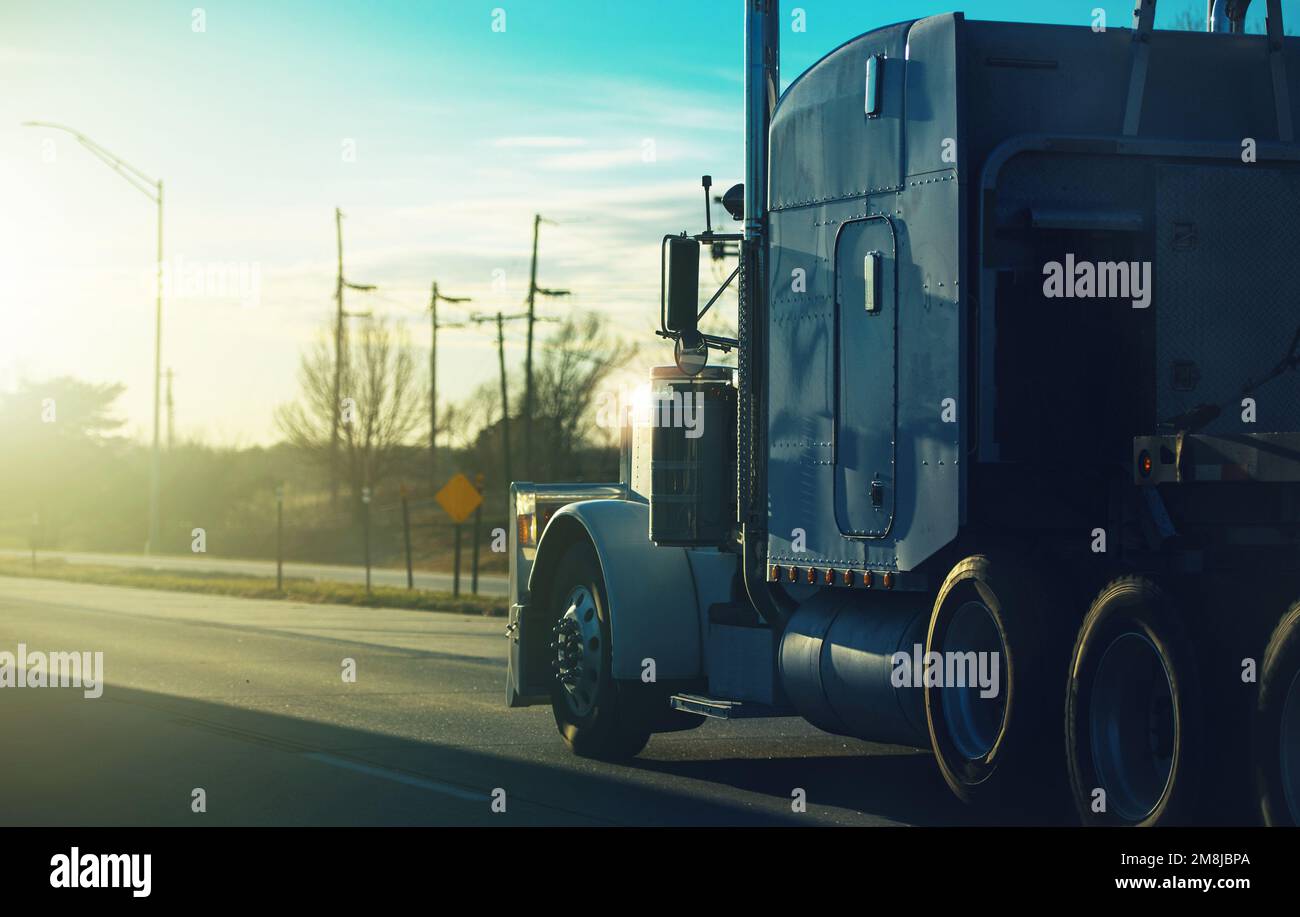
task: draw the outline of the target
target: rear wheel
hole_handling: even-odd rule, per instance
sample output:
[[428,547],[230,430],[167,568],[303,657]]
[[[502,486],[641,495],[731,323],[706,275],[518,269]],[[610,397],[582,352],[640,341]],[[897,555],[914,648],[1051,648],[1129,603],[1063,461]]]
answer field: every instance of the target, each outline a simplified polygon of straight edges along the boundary
[[927,638],[927,658],[943,662],[940,684],[926,678],[925,707],[932,746],[944,779],[957,796],[970,804],[1003,803],[1027,796],[1037,802],[1060,787],[1060,744],[1054,739],[1060,714],[1051,701],[1066,668],[1065,648],[1059,635],[1059,618],[1069,610],[1056,602],[1034,571],[1007,552],[993,556],[983,554],[965,558],[949,573],[936,598]]
[[648,742],[657,712],[638,683],[622,683],[612,678],[609,609],[604,582],[596,552],[589,542],[581,541],[571,546],[559,562],[552,580],[550,604],[554,621],[552,707],[558,731],[573,751],[580,756],[605,759],[634,757]]
[[1201,776],[1201,732],[1198,682],[1191,642],[1171,600],[1152,580],[1132,575],[1109,583],[1093,602],[1077,637],[1067,690],[1066,739],[1071,786],[1077,810],[1084,824],[1147,825],[1178,823],[1191,818]]
[[1293,605],[1273,632],[1264,655],[1253,727],[1253,755],[1261,813],[1267,825],[1300,826],[1300,601]]

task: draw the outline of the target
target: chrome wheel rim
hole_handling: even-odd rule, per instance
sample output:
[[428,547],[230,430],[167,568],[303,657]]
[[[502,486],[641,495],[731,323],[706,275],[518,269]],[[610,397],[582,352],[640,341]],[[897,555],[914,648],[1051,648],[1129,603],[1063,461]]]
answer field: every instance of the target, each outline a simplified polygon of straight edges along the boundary
[[1293,823],[1300,826],[1300,670],[1292,679],[1283,704],[1280,726],[1279,744],[1280,772],[1286,803]]
[[1154,811],[1169,788],[1179,736],[1171,677],[1165,660],[1152,641],[1142,634],[1130,632],[1118,636],[1105,650],[1096,671],[1088,714],[1092,759],[1102,789],[1106,792],[1108,809],[1131,822],[1142,821]]
[[[943,719],[949,738],[960,755],[971,761],[982,759],[992,751],[1002,730],[1006,711],[1006,654],[1001,632],[991,611],[981,601],[968,601],[958,608],[944,634],[942,647],[935,648],[943,654],[944,671],[940,689]],[[995,695],[983,697],[977,680],[967,677],[964,685],[949,684],[948,653],[976,653],[976,673],[982,669],[978,661],[982,654],[995,654],[999,671],[998,690]],[[962,664],[961,670],[969,675],[970,667]]]
[[593,596],[587,587],[579,586],[573,589],[565,603],[564,610],[554,628],[555,640],[551,645],[555,654],[553,664],[556,679],[564,695],[567,704],[575,716],[582,717],[589,715],[595,706],[603,665],[603,648],[600,624]]

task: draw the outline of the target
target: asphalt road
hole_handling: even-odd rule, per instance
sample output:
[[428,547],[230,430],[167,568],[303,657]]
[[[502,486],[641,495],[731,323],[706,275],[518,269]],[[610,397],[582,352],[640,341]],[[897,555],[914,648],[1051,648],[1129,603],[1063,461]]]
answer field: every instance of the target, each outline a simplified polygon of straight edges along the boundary
[[[132,555],[78,552],[40,551],[37,557],[62,559],[69,563],[91,564],[174,571],[222,572],[275,577],[276,566],[274,561],[225,559],[202,554],[184,555]],[[365,567],[285,562],[283,575],[330,582],[365,583]],[[452,592],[453,580],[451,573],[437,573],[417,570],[412,573],[416,589]],[[406,572],[404,568],[372,567],[372,584],[399,587],[406,587]],[[487,595],[505,595],[507,591],[507,577],[499,574],[480,574],[479,593]],[[0,549],[0,557],[30,558],[30,551],[14,549]],[[471,579],[467,560],[461,576],[462,593],[469,593]]]
[[[103,652],[104,690],[98,699],[75,687],[0,687],[0,722],[6,745],[0,760],[0,823],[11,825],[350,825],[358,824],[531,825],[945,824],[971,822],[974,817],[951,798],[928,753],[831,737],[794,718],[706,723],[700,730],[656,736],[629,765],[575,759],[559,741],[548,706],[509,711],[503,706],[503,621],[423,612],[273,602],[0,577],[0,651]],[[206,793],[206,813],[191,811],[195,788]],[[807,812],[792,811],[794,790],[806,791]],[[355,660],[356,683],[342,680],[344,659]],[[505,813],[491,810],[496,790],[504,790]]]

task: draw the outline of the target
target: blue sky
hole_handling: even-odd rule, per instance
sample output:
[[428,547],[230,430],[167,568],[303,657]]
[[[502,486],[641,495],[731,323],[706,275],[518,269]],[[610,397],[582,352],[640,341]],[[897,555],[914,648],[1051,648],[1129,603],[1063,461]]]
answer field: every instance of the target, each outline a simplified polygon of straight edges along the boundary
[[[517,310],[526,290],[532,212],[560,221],[543,229],[540,284],[571,288],[576,296],[544,304],[550,315],[574,308],[600,310],[623,335],[647,342],[645,363],[666,362],[670,353],[650,336],[657,306],[658,237],[700,224],[698,176],[708,171],[721,190],[742,176],[741,0],[526,0],[401,2],[149,2],[8,2],[0,16],[0,192],[7,203],[0,214],[0,385],[61,374],[128,384],[122,405],[134,433],[148,430],[151,404],[153,213],[149,202],[66,137],[17,125],[32,118],[70,124],[167,184],[166,261],[177,280],[165,307],[164,364],[174,368],[180,432],[244,444],[274,441],[273,407],[295,396],[298,352],[330,315],[335,269],[334,206],[344,209],[348,275],[381,287],[374,295],[355,294],[350,304],[405,321],[418,348],[427,340],[426,294],[432,278],[484,311]],[[960,8],[971,18],[1087,24],[1100,6],[1113,26],[1128,25],[1132,3],[1055,0],[871,3],[860,0],[805,0],[783,4],[782,69],[787,82],[835,45],[879,25]],[[494,345],[486,329],[445,332],[439,386],[453,401],[495,375]],[[238,265],[259,280],[256,298],[225,287],[183,283],[186,268]],[[1160,22],[1204,4],[1164,0]],[[523,359],[518,327],[507,351],[514,372]],[[805,32],[789,29],[794,9],[804,10]],[[492,30],[497,8],[505,10],[505,32]],[[204,12],[204,31],[194,31],[196,7]],[[1283,6],[1300,25],[1300,2]]]

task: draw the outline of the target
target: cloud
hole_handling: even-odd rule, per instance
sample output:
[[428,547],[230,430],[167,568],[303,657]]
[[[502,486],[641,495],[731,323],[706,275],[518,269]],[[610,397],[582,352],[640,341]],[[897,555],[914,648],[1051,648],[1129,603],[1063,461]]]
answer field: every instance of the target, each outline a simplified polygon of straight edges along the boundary
[[65,62],[70,58],[66,55],[45,50],[28,49],[9,46],[0,46],[0,64],[32,64],[47,63],[56,64]]
[[544,149],[569,148],[583,146],[588,142],[584,139],[574,137],[554,136],[516,136],[498,138],[491,144],[498,148],[521,148]]
[[561,171],[583,171],[604,170],[649,161],[645,145],[639,144],[629,146],[560,154],[543,157],[538,163],[539,168]]
[[[452,295],[474,297],[464,306],[443,306],[443,322],[462,320],[471,310],[518,312],[526,296],[535,212],[557,222],[541,229],[538,283],[572,290],[574,295],[537,304],[548,318],[591,309],[606,316],[617,333],[646,346],[647,360],[670,361],[667,346],[652,336],[658,322],[660,241],[663,233],[702,228],[700,173],[714,174],[719,189],[742,173],[743,110],[740,93],[688,89],[630,77],[592,83],[558,72],[529,77],[529,93],[398,97],[372,121],[315,112],[273,130],[266,111],[253,133],[191,130],[173,142],[176,160],[158,165],[168,176],[167,254],[191,260],[259,264],[261,304],[249,310],[232,300],[171,295],[164,303],[164,358],[197,392],[182,392],[184,426],[271,443],[277,438],[270,407],[295,397],[298,351],[324,330],[334,313],[337,260],[333,207],[343,207],[347,276],[379,287],[374,293],[347,292],[346,306],[405,321],[417,348],[427,355],[429,285],[434,278]],[[0,187],[27,188],[10,234],[0,213],[0,243],[13,235],[26,244],[9,247],[10,275],[30,279],[31,323],[11,348],[0,333],[0,366],[36,355],[33,371],[72,371],[129,384],[126,412],[147,431],[152,403],[152,287],[139,279],[151,253],[152,214],[145,208],[117,213],[120,190],[92,164],[74,163],[98,206],[74,198],[81,186],[50,172],[33,151]],[[440,358],[440,392],[454,401],[497,374],[494,328],[449,328]],[[518,378],[521,326],[506,333],[508,372]],[[338,136],[361,137],[358,162],[339,164]],[[127,150],[151,148],[110,130],[105,138]],[[68,252],[83,252],[89,263],[75,274],[67,269]],[[396,105],[409,106],[411,118],[391,117]],[[34,214],[44,213],[43,232],[33,233]],[[732,314],[725,298],[713,312]],[[50,262],[48,273],[30,267]]]

